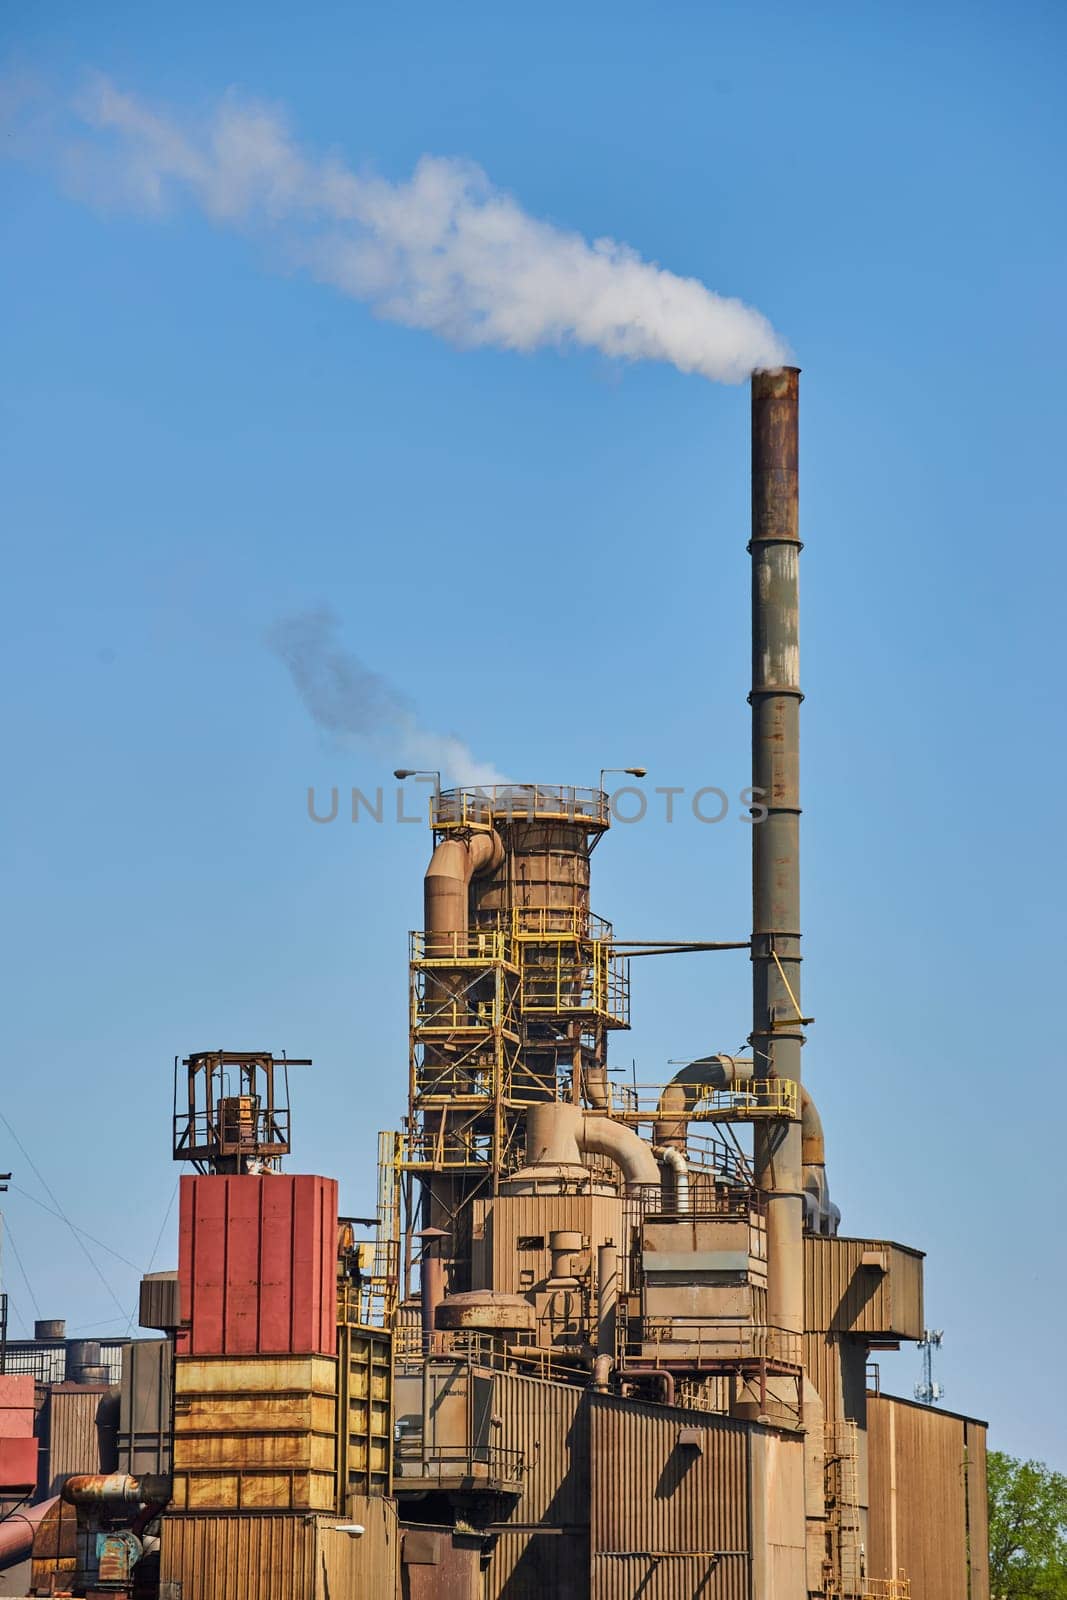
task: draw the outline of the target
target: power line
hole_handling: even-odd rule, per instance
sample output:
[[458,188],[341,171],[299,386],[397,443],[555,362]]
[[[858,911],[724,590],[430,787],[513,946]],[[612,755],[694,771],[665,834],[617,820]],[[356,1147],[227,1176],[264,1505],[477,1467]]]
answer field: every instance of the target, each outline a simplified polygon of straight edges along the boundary
[[[176,1181],[173,1189],[150,1256],[148,1265],[142,1277],[151,1272],[165,1230],[170,1217],[178,1190],[178,1181]],[[127,1327],[127,1333],[131,1332],[135,1313],[132,1310]]]
[[40,1318],[42,1314],[20,1254],[10,1224],[10,1220],[6,1219],[5,1237],[10,1246],[24,1282],[31,1302],[38,1318]]
[[74,1224],[60,1212],[47,1205],[17,1184],[12,1183],[10,1187],[11,1191],[17,1193],[50,1215],[62,1221],[83,1237],[113,1256],[134,1271],[138,1270],[136,1264],[109,1245]]
[[0,1111],[0,1120],[6,1128],[45,1191],[49,1196],[82,1252],[122,1316],[126,1316],[126,1312],[113,1289],[88,1249],[78,1230],[70,1220],[57,1197],[41,1173],[7,1117]]

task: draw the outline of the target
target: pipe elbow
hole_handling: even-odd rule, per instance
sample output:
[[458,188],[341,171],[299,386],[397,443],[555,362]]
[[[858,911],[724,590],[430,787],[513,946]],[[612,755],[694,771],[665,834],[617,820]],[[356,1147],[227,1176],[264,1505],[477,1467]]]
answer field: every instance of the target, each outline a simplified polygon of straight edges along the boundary
[[612,1356],[602,1353],[594,1358],[592,1370],[592,1386],[595,1392],[607,1393],[613,1364]]
[[840,1220],[840,1210],[831,1200],[825,1162],[825,1142],[822,1121],[813,1098],[805,1086],[800,1086],[801,1140],[806,1223],[808,1231],[824,1235],[836,1236]]
[[802,1159],[805,1166],[825,1166],[825,1144],[823,1127],[820,1115],[811,1094],[804,1085],[800,1085],[800,1096]]
[[655,1145],[684,1149],[689,1118],[705,1091],[727,1089],[750,1080],[753,1074],[752,1059],[718,1054],[692,1061],[685,1065],[661,1091],[653,1137]]
[[438,842],[424,875],[425,929],[433,933],[462,933],[468,928],[468,895],[472,879],[498,867],[504,859],[503,843],[495,830],[472,834],[469,839],[448,837]]
[[606,1117],[584,1113],[576,1106],[559,1102],[547,1102],[531,1106],[526,1115],[526,1160],[529,1167],[577,1164],[583,1152],[604,1156],[620,1168],[626,1181],[633,1184],[659,1186],[659,1167],[648,1144],[631,1129]]
[[656,1160],[671,1173],[672,1179],[668,1201],[678,1213],[688,1212],[689,1208],[689,1171],[685,1157],[678,1148],[671,1146],[662,1147],[653,1145],[652,1153]]
[[468,885],[472,878],[499,866],[505,857],[503,844],[495,829],[472,834],[469,839],[449,837],[440,841],[435,848],[425,873],[425,879]]
[[578,1145],[581,1150],[605,1156],[618,1166],[627,1182],[639,1185],[659,1185],[659,1167],[648,1144],[631,1129],[606,1117],[594,1116],[582,1116],[578,1131]]

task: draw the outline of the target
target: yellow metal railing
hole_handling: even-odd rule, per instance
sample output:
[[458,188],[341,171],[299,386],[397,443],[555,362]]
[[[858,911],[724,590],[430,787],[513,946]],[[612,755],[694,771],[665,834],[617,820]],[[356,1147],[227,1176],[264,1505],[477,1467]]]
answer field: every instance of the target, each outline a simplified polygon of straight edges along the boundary
[[404,1134],[398,1157],[398,1169],[409,1171],[459,1169],[486,1166],[491,1160],[493,1135],[468,1128],[450,1130],[443,1123],[440,1128]]
[[599,789],[555,785],[503,784],[442,791],[434,795],[431,805],[431,822],[434,829],[489,828],[496,823],[535,818],[570,822],[598,828],[608,827],[610,814],[608,795]]
[[756,1121],[763,1119],[797,1120],[799,1113],[799,1087],[793,1079],[752,1079],[740,1086],[728,1089],[705,1089],[700,1091],[700,1098],[684,1110],[674,1106],[660,1113],[660,1101],[666,1084],[639,1084],[620,1093],[617,1115],[631,1122],[650,1121],[661,1114],[664,1118],[694,1122]]
[[580,906],[558,907],[528,907],[513,907],[510,916],[511,933],[516,939],[539,940],[563,938],[588,939],[610,941],[612,930],[611,923]]
[[552,943],[524,946],[521,968],[520,1008],[524,1013],[560,1016],[595,1016],[619,1026],[629,1026],[629,976],[627,963],[612,956],[609,947],[600,940],[566,942],[560,940]]
[[416,993],[412,1001],[411,1026],[421,1038],[466,1033],[485,1033],[503,1027],[508,1010],[504,997],[498,994],[487,999],[470,1000],[465,996],[438,995],[428,996]]
[[467,1068],[453,1064],[421,1063],[417,1068],[415,1085],[416,1095],[421,1104],[429,1100],[453,1101],[472,1100],[492,1100],[502,1075],[499,1063]]
[[863,1600],[911,1600],[911,1580],[902,1574],[895,1579],[864,1579]]
[[510,962],[514,960],[510,937],[504,930],[485,929],[429,933],[423,930],[413,931],[409,937],[410,960],[416,965],[490,965]]

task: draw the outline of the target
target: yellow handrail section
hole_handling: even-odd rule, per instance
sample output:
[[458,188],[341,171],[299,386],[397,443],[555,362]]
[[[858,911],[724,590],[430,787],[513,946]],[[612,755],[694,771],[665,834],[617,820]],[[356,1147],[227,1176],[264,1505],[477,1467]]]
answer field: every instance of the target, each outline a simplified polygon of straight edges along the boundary
[[599,830],[609,826],[610,804],[608,795],[599,789],[559,785],[541,785],[516,783],[440,791],[431,801],[431,823],[435,830],[486,829],[515,820],[541,819],[568,822]]
[[433,966],[449,965],[464,966],[481,963],[514,963],[515,957],[511,939],[504,930],[489,929],[430,933],[420,930],[411,932],[409,940],[410,960],[420,965]]
[[[751,1079],[742,1085],[727,1089],[701,1089],[699,1100],[683,1113],[672,1107],[661,1114],[665,1117],[683,1119],[693,1122],[744,1122],[768,1119],[797,1120],[799,1116],[799,1087],[793,1079]],[[639,1084],[635,1086],[620,1086],[620,1107],[612,1113],[621,1120],[632,1122],[650,1122],[658,1115],[665,1084]]]
[[515,939],[541,940],[562,938],[589,939],[611,941],[612,925],[604,919],[577,906],[558,907],[513,907],[511,914],[511,932]]
[[586,1015],[601,1018],[611,1026],[626,1027],[629,1023],[629,975],[627,963],[612,955],[610,947],[601,940],[558,940],[550,943],[522,946],[520,1005],[523,1013],[579,1017]]

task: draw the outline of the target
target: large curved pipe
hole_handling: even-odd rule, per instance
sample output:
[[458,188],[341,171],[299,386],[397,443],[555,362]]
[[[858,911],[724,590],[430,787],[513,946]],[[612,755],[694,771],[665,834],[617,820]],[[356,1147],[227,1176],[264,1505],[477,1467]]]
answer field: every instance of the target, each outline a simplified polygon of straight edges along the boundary
[[619,1166],[627,1182],[639,1185],[659,1184],[660,1178],[659,1166],[648,1144],[630,1128],[603,1116],[583,1116],[580,1121],[578,1144],[579,1150],[604,1156]]
[[692,1061],[680,1069],[661,1092],[652,1142],[657,1146],[670,1147],[685,1152],[688,1119],[705,1092],[710,1089],[727,1089],[750,1080],[753,1074],[752,1059],[720,1054]]
[[812,1166],[825,1168],[825,1141],[821,1118],[812,1096],[806,1086],[801,1085],[800,1092],[802,1159],[805,1168]]
[[[428,957],[444,960],[466,957],[470,885],[473,878],[498,866],[504,857],[503,843],[495,831],[473,833],[469,838],[448,837],[440,841],[434,850],[424,878],[424,908],[425,952]],[[427,999],[446,1014],[456,1008],[463,985],[447,969],[434,971],[427,977]],[[427,1046],[426,1065],[447,1063],[447,1058],[433,1046]]]
[[148,1474],[140,1478],[121,1473],[74,1475],[66,1480],[61,1491],[61,1498],[71,1505],[122,1507],[136,1508],[151,1504],[168,1503],[171,1493],[170,1479],[162,1475]]
[[475,832],[467,839],[449,837],[438,842],[424,877],[424,926],[428,935],[451,935],[465,932],[469,925],[469,889],[472,878],[500,865],[504,854],[502,842],[495,831]]
[[28,1557],[31,1551],[36,1529],[50,1510],[58,1504],[58,1497],[53,1497],[31,1506],[23,1507],[11,1512],[0,1521],[0,1571]]
[[[662,1161],[674,1168],[667,1154],[684,1153],[689,1119],[707,1089],[728,1089],[752,1081],[753,1060],[720,1054],[694,1060],[683,1067],[661,1092],[654,1129],[654,1149]],[[836,1233],[840,1214],[831,1202],[826,1172],[824,1131],[820,1115],[810,1091],[800,1084],[801,1152],[807,1229],[819,1233]],[[686,1209],[678,1199],[677,1210]]]
[[825,1163],[825,1142],[821,1118],[813,1098],[805,1086],[801,1084],[800,1093],[802,1169],[805,1200],[805,1224],[809,1231],[824,1234],[836,1235],[841,1213],[831,1202]]
[[560,1102],[544,1102],[530,1107],[526,1120],[526,1157],[528,1166],[579,1166],[582,1152],[602,1155],[617,1165],[628,1183],[659,1186],[659,1167],[648,1144],[631,1129],[606,1117],[584,1113],[580,1107]]

